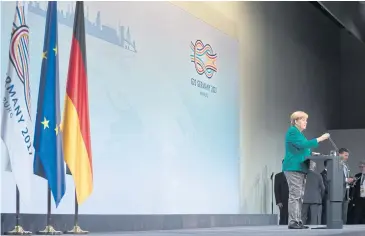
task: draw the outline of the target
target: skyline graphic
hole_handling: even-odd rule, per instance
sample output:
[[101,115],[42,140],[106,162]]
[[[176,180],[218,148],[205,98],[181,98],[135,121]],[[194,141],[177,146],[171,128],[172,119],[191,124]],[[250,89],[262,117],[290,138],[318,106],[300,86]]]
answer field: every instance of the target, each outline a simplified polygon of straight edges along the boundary
[[[120,25],[120,21],[118,24],[118,27],[115,29],[109,26],[102,24],[101,12],[97,10],[97,14],[94,22],[89,20],[89,10],[86,6],[85,25],[85,30],[87,34],[123,48],[127,50],[132,52],[137,53],[137,50],[135,40],[133,40],[130,32],[130,28],[126,26]],[[62,10],[58,10],[58,23],[73,28],[74,12],[74,5],[69,4],[66,11]],[[30,1],[28,4],[28,10],[32,13],[41,16],[45,18],[47,14],[47,9],[46,5],[44,10],[39,1]]]
[[209,44],[204,44],[201,40],[197,40],[195,43],[191,42],[190,47],[192,51],[191,58],[191,62],[193,62],[195,66],[195,68],[198,74],[201,75],[205,74],[208,79],[211,79],[213,76],[217,71],[216,61],[217,59],[217,55]]

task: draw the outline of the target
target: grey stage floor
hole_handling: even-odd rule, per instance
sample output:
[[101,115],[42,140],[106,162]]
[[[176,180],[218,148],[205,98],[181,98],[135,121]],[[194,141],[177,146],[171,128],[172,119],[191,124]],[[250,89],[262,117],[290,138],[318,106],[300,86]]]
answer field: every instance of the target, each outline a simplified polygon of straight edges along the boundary
[[272,226],[250,227],[241,227],[219,228],[200,229],[180,230],[153,231],[139,232],[124,232],[102,233],[96,233],[91,235],[104,235],[137,236],[248,236],[252,235],[259,236],[267,236],[271,235],[278,236],[302,236],[306,235],[310,236],[321,235],[321,236],[334,235],[341,236],[339,235],[348,236],[365,236],[365,225],[346,225],[343,229],[339,230],[319,229],[292,230],[288,230],[286,226]]

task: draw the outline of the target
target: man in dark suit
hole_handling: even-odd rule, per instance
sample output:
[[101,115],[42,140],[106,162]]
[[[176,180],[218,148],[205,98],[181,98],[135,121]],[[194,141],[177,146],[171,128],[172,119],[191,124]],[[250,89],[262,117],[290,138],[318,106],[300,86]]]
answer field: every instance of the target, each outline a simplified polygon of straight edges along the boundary
[[282,225],[288,225],[288,204],[289,192],[288,185],[284,172],[280,172],[275,175],[274,184],[274,190],[276,202],[276,204],[279,208],[280,212],[280,217],[279,224]]
[[322,209],[321,220],[321,224],[325,225],[326,223],[327,225],[326,218],[327,203],[328,197],[328,188],[327,171],[327,161],[325,161],[324,164],[324,169],[321,173],[321,174],[325,188],[325,192],[322,201]]
[[321,225],[322,202],[325,191],[325,188],[321,174],[315,173],[316,163],[310,160],[310,166],[309,171],[307,174],[306,182],[305,191],[303,199],[302,218],[303,224],[307,224],[308,215],[310,215],[310,219],[309,224],[312,225]]
[[347,220],[349,200],[349,196],[350,184],[355,180],[351,177],[350,176],[350,171],[348,166],[347,163],[349,156],[349,150],[345,148],[340,148],[339,151],[339,156],[340,156],[343,169],[344,179],[343,185],[344,189],[344,191],[343,196],[344,194],[342,205],[342,214],[343,224],[347,224]]
[[355,185],[351,190],[351,196],[353,197],[354,209],[354,216],[353,214],[354,219],[353,223],[356,224],[365,224],[365,160],[363,160],[360,164],[360,166],[361,172],[355,175],[355,179],[357,179]]

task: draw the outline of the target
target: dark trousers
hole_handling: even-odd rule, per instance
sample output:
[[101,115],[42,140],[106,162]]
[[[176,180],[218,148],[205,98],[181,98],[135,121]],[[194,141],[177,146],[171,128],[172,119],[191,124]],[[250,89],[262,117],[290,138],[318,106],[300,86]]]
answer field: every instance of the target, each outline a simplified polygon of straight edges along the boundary
[[360,199],[356,199],[354,209],[354,224],[365,224],[365,198],[358,198]]
[[288,225],[288,204],[283,204],[283,206],[284,207],[280,208],[280,214],[279,225]]
[[320,204],[309,204],[305,203],[303,204],[302,213],[302,220],[303,224],[318,225],[322,224],[321,223],[322,205]]
[[342,205],[342,217],[344,226],[346,223],[347,225],[347,219],[348,209],[349,201],[347,200],[343,200]]
[[344,192],[344,198],[342,204],[342,218],[344,226],[346,224],[347,224],[348,207],[349,205],[349,188],[348,190],[345,186],[344,189],[345,187]]
[[327,215],[326,213],[327,209],[327,202],[326,197],[324,201],[322,201],[322,210],[321,219],[321,223],[322,225],[326,225],[327,223],[327,217],[326,219]]

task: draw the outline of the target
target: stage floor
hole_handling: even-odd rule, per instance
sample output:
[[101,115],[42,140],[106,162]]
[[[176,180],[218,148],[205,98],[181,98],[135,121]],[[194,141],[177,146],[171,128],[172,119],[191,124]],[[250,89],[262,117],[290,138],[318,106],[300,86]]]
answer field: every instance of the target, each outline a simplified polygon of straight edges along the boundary
[[241,227],[219,228],[200,229],[178,230],[153,231],[137,232],[121,232],[99,233],[91,234],[94,235],[104,235],[137,236],[204,236],[249,236],[253,235],[258,236],[267,236],[271,235],[280,236],[310,236],[321,235],[352,236],[365,236],[365,225],[346,225],[343,229],[339,230],[319,229],[291,230],[287,229],[287,226],[259,226]]

